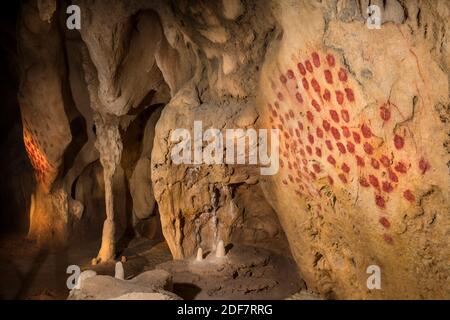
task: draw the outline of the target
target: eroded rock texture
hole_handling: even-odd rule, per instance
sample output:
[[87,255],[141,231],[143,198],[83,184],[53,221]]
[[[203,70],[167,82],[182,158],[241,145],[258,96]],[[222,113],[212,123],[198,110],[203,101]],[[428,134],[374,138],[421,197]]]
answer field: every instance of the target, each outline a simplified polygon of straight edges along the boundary
[[[319,291],[341,297],[443,297],[448,295],[448,286],[441,288],[448,278],[448,248],[449,206],[448,150],[444,147],[449,140],[443,105],[448,105],[448,67],[443,63],[448,57],[445,32],[437,32],[434,39],[428,39],[423,24],[434,24],[438,30],[444,30],[448,7],[442,11],[426,3],[408,3],[403,6],[392,1],[386,8],[386,20],[377,32],[361,26],[364,12],[349,3],[338,6],[303,4],[294,5],[282,4],[275,11],[283,29],[283,37],[272,49],[262,73],[261,111],[265,114],[262,123],[282,130],[280,174],[264,183],[267,194],[277,194],[268,198],[278,213],[304,277]],[[384,290],[368,291],[365,283],[366,267],[372,264],[379,265],[384,276]],[[307,20],[307,25],[291,23]]]
[[[33,196],[30,234],[44,238],[56,232],[62,240],[84,227],[83,219],[100,222],[106,217],[99,260],[113,259],[117,251],[115,244],[129,223],[131,213],[134,227],[159,212],[163,233],[175,259],[192,257],[200,246],[204,251],[213,250],[219,240],[264,246],[288,255],[290,250],[309,289],[334,298],[448,298],[449,224],[449,81],[448,24],[450,8],[446,1],[370,1],[380,6],[383,24],[379,30],[366,27],[368,1],[140,1],[74,1],[81,8],[81,31],[65,30],[65,3],[55,7],[53,1],[29,1],[23,6],[20,32],[22,79],[19,95],[24,128],[24,141],[39,184]],[[275,176],[261,176],[257,165],[174,164],[171,159],[171,133],[177,128],[193,129],[194,121],[202,121],[203,130],[215,128],[223,132],[227,129],[272,128],[280,130],[280,170]],[[366,284],[370,264],[381,267],[382,290],[369,290]],[[98,185],[97,198],[88,195]]]

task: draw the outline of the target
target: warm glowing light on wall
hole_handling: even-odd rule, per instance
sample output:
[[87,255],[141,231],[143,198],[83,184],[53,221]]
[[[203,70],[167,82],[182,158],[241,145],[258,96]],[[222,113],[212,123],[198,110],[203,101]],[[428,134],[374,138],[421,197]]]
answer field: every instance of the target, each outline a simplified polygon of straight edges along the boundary
[[32,165],[34,169],[37,181],[40,184],[46,184],[48,179],[51,175],[50,173],[54,171],[53,166],[49,162],[45,154],[41,150],[33,137],[28,130],[24,127],[23,134],[25,148]]

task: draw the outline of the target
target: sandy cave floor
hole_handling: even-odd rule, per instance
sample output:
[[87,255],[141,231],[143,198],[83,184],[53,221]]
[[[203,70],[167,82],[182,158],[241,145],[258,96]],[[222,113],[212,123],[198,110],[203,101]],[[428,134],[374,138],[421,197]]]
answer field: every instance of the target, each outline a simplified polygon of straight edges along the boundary
[[[196,263],[191,259],[173,261],[167,245],[164,241],[158,242],[135,237],[121,255],[127,257],[124,264],[125,278],[129,279],[144,271],[160,268],[169,271],[173,276],[173,292],[185,299],[295,299],[302,300],[319,298],[315,295],[306,291],[304,283],[297,275],[295,264],[292,260],[263,249],[244,246],[230,246],[226,259],[218,262],[212,253],[206,252],[203,263]],[[91,242],[82,246],[72,246],[64,250],[56,252],[41,249],[23,236],[13,235],[4,235],[0,240],[0,299],[20,299],[43,300],[66,299],[69,292],[66,286],[68,275],[65,271],[69,265],[75,264],[80,266],[82,270],[91,269],[99,274],[114,275],[114,262],[91,266],[91,260],[96,254],[99,246],[99,242]]]

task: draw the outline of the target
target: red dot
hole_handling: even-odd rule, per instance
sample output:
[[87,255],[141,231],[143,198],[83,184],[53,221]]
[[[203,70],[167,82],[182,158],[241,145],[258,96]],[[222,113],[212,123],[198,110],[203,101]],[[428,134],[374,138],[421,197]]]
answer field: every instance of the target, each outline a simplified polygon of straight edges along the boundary
[[412,193],[409,189],[404,191],[403,195],[405,199],[411,202],[415,202],[415,197],[413,193]]
[[395,165],[395,170],[400,173],[406,173],[407,171],[406,165],[402,162],[398,162],[396,166]]
[[299,129],[303,131],[303,127],[304,128],[302,123],[299,121],[297,123]]
[[311,62],[308,60],[306,60],[305,63],[306,69],[311,73],[313,72],[313,68]]
[[356,132],[352,132],[353,136],[353,138],[356,144],[359,144],[361,142],[361,138],[359,134]]
[[321,128],[317,127],[316,132],[317,137],[319,138],[323,138],[324,133],[323,132]]
[[373,153],[373,149],[372,145],[366,142],[363,147],[365,152],[370,155],[374,154]]
[[331,127],[331,132],[333,136],[336,140],[339,140],[340,139],[340,135],[339,131],[334,127]]
[[344,82],[347,81],[347,74],[346,70],[345,70],[342,68],[341,68],[338,73],[338,77],[340,81]]
[[281,92],[280,91],[277,95],[277,98],[281,101],[283,101],[284,98]]
[[330,101],[331,97],[330,91],[327,89],[325,89],[324,92],[323,96],[324,100],[329,101]]
[[350,88],[345,88],[345,91],[347,99],[350,102],[354,102],[355,99],[353,90]]
[[321,170],[319,165],[317,164],[313,164],[313,168],[316,173],[320,173]]
[[391,116],[391,112],[390,111],[386,106],[382,106],[381,108],[380,106],[380,116],[384,121],[388,121],[389,120]]
[[398,178],[396,174],[390,169],[388,169],[388,175],[390,180],[394,182],[398,182]]
[[331,109],[329,112],[331,117],[333,121],[338,122],[339,122],[339,116],[337,112],[335,110]]
[[287,81],[287,79],[284,75],[280,75],[280,80],[284,85]]
[[309,111],[307,111],[306,115],[308,120],[312,123],[314,119],[314,118],[313,114]]
[[327,160],[330,164],[335,165],[336,163],[336,161],[333,156],[329,155],[327,158]]
[[370,127],[369,128],[366,124],[362,124],[361,129],[362,133],[365,138],[367,138],[367,139],[372,137],[372,133]]
[[384,234],[383,237],[386,243],[391,244],[393,243],[393,239],[390,235]]
[[314,66],[316,67],[320,67],[320,58],[318,54],[316,53],[318,52],[313,52],[312,54],[312,58]]
[[335,65],[335,59],[333,55],[331,54],[327,54],[326,58],[327,62],[330,67],[334,67]]
[[398,149],[399,149],[403,148],[404,144],[404,138],[398,135],[395,135],[394,138],[394,144],[397,150]]
[[306,149],[307,153],[310,155],[312,155],[312,148],[308,145],[307,144]]
[[393,191],[393,187],[392,186],[389,182],[385,181],[382,182],[382,187],[383,191],[389,193]]
[[344,95],[340,90],[336,90],[338,91],[335,91],[336,96],[336,100],[340,106],[341,105],[342,105],[344,101]]
[[289,116],[292,118],[294,118],[294,114],[295,115],[292,109],[290,109],[289,112]]
[[349,173],[350,172],[350,168],[346,163],[343,163],[342,167],[341,165],[341,168],[345,173]]
[[333,150],[333,146],[330,140],[326,140],[325,142],[328,149],[331,151]]
[[390,223],[387,218],[383,217],[382,216],[379,220],[380,224],[382,224],[385,228],[389,228],[390,227]]
[[293,70],[289,69],[287,72],[287,75],[289,79],[294,79],[295,77]]
[[297,100],[299,103],[303,103],[304,101],[302,96],[298,91],[295,96]]
[[347,183],[347,179],[345,175],[345,174],[340,173],[338,176],[343,183]]
[[360,185],[364,187],[368,187],[371,185],[367,182],[366,178],[362,177],[360,177],[359,180]]
[[384,198],[379,195],[376,195],[375,198],[375,202],[377,206],[383,209],[385,208],[385,202]]
[[346,109],[342,109],[341,111],[341,115],[343,119],[345,122],[349,122],[350,121],[350,117],[348,111]]
[[328,70],[324,70],[324,75],[327,83],[332,84],[333,82],[332,74],[330,70],[326,69]]
[[315,148],[316,154],[318,157],[322,157],[322,152],[320,148],[317,147]]
[[390,162],[389,158],[385,155],[382,155],[380,159],[380,161],[384,167],[388,168],[390,166]]
[[326,177],[328,178],[328,181],[330,185],[333,185],[334,183],[334,181],[331,176]]
[[300,74],[304,76],[306,73],[306,71],[304,65],[302,63],[298,63],[297,66],[300,73]]
[[311,84],[315,92],[318,92],[316,93],[320,94],[320,86],[316,79],[313,78],[311,81]]
[[337,147],[342,154],[345,154],[346,152],[345,146],[340,142],[339,142],[335,145],[337,145]]
[[371,164],[374,169],[379,169],[380,167],[379,161],[374,158],[371,159]]
[[381,188],[380,187],[378,178],[373,175],[369,175],[369,181],[372,186],[377,189]]
[[302,84],[305,90],[308,90],[309,89],[309,85],[307,79],[305,78],[302,79]]
[[327,120],[323,120],[322,127],[323,125],[324,130],[328,132],[329,131],[331,126],[329,122]]
[[314,142],[314,137],[310,134],[308,134],[308,140],[310,143],[311,144],[315,143]]
[[312,103],[312,105],[318,113],[319,111],[320,113],[321,108],[317,101],[314,99],[313,99],[311,103]]
[[343,126],[342,129],[343,136],[347,138],[350,137],[351,134],[349,128],[345,126]]
[[420,169],[422,174],[424,174],[430,169],[430,165],[429,165],[428,161],[427,161],[423,158],[421,158],[419,162],[419,169]]
[[353,143],[349,141],[347,141],[347,149],[350,153],[354,153],[355,151],[355,147]]

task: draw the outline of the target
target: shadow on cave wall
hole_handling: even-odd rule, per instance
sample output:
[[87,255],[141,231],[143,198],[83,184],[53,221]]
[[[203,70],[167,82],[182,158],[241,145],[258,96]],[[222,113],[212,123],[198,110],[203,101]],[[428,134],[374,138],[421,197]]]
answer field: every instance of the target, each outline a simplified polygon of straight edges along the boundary
[[19,74],[16,49],[16,23],[20,8],[20,1],[10,1],[5,3],[0,15],[0,71],[0,100],[2,104],[0,122],[0,175],[1,179],[0,188],[0,202],[2,207],[0,211],[0,230],[3,234],[9,232],[27,233],[28,228],[28,209],[30,205],[30,197],[35,185],[32,168],[26,154],[23,142],[21,116],[17,96],[19,81]]

